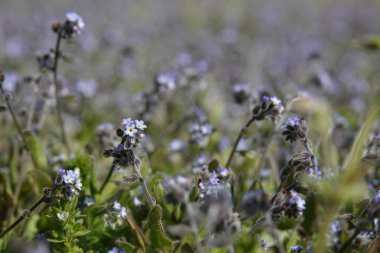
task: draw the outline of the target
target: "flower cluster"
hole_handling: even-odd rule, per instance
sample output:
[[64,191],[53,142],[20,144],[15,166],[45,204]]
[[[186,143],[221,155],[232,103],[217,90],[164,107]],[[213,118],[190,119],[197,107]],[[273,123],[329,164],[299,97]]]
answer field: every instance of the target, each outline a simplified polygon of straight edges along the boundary
[[200,181],[198,184],[198,186],[201,192],[200,193],[198,197],[201,200],[205,198],[205,196],[213,195],[217,193],[218,189],[222,188],[221,187],[220,180],[218,177],[216,172],[214,171],[210,173],[208,178],[204,181]]
[[107,227],[112,227],[110,228],[114,229],[118,226],[120,226],[123,224],[123,220],[127,218],[127,215],[126,208],[122,206],[121,205],[119,202],[115,201],[114,202],[111,210],[107,210],[109,211],[105,214],[104,215],[103,219]]
[[82,183],[80,177],[80,172],[79,168],[75,168],[73,172],[73,170],[68,170],[60,169],[57,176],[55,180],[55,187],[61,189],[61,192],[64,198],[69,199],[74,195],[78,195],[80,190],[82,189]]
[[137,138],[135,137],[143,138],[144,136],[143,131],[148,127],[146,126],[143,120],[133,120],[130,118],[126,118],[128,119],[123,119],[122,124],[124,128],[124,135],[129,137],[132,138]]
[[259,105],[257,105],[253,108],[252,113],[255,120],[263,120],[269,117],[272,121],[275,121],[277,117],[281,115],[284,111],[285,110],[281,100],[278,98],[274,96],[263,96]]
[[53,31],[57,33],[60,33],[63,39],[70,39],[76,36],[77,35],[81,34],[85,26],[85,24],[81,16],[74,12],[68,12],[70,13],[66,13],[66,19],[64,23],[63,24],[59,23],[57,23],[53,24]]
[[281,127],[283,130],[282,135],[284,135],[286,141],[290,141],[292,143],[297,141],[298,140],[302,141],[306,141],[307,138],[308,128],[306,121],[302,117],[298,116],[294,116],[294,117],[289,118],[285,121]]
[[132,120],[131,118],[127,118],[122,120],[123,129],[117,129],[116,133],[121,139],[121,143],[112,149],[108,149],[103,152],[103,155],[107,157],[111,156],[114,157],[114,163],[119,166],[124,167],[128,167],[126,166],[132,165],[137,161],[132,149],[136,148],[141,147],[141,143],[145,136],[144,131],[147,127],[143,120]]
[[286,215],[284,216],[290,217],[297,218],[303,215],[303,211],[305,210],[305,200],[301,198],[299,194],[296,191],[290,190],[291,191],[283,190],[279,196],[275,199],[274,206],[272,209],[272,213],[275,214]]

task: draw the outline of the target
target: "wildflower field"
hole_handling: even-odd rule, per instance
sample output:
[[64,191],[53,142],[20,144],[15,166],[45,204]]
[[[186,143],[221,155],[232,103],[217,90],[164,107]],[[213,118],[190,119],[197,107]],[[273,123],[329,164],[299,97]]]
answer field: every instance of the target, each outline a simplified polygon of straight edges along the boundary
[[51,0],[1,0],[0,9],[0,252],[44,253],[51,252],[126,252],[229,253],[250,252],[313,253],[380,252],[380,0],[326,0],[316,1],[294,0],[137,0]]

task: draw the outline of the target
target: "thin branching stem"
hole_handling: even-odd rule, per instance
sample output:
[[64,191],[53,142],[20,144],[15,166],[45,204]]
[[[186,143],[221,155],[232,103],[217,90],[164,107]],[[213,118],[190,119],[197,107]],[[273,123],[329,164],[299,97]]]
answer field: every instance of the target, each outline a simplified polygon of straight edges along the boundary
[[100,194],[102,193],[104,189],[111,177],[116,167],[116,166],[113,162],[112,164],[106,178],[103,183],[101,187],[98,192]]
[[64,127],[64,124],[62,114],[62,107],[61,100],[59,95],[59,91],[58,70],[58,66],[60,55],[61,57],[60,48],[62,37],[62,33],[58,32],[54,54],[53,76],[53,82],[55,87],[55,91],[56,109],[58,119],[61,132],[61,137],[66,150],[68,157],[71,153],[71,152],[69,144]]
[[240,143],[241,138],[242,138],[244,133],[248,128],[255,120],[257,118],[253,117],[245,124],[246,125],[242,128],[241,128],[240,132],[236,140],[235,141],[234,145],[232,149],[227,162],[225,166],[227,168],[229,167],[231,163],[237,148],[239,143]]
[[359,230],[359,229],[355,231],[353,235],[352,233],[352,235],[342,246],[339,250],[338,253],[342,253],[345,252],[346,249],[359,234],[360,234],[361,230]]

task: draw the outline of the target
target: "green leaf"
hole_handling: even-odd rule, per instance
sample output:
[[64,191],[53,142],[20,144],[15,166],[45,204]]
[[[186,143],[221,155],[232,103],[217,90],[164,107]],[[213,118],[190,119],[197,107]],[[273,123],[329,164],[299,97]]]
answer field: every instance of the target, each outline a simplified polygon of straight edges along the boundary
[[214,159],[209,163],[208,168],[209,172],[215,171],[219,165],[219,164],[218,160]]
[[252,151],[254,150],[249,151],[243,150],[238,151],[239,154],[244,157],[248,159],[253,159],[251,160],[255,159],[256,155],[256,152]]
[[150,240],[153,246],[160,249],[166,251],[164,252],[168,252],[172,250],[173,243],[172,241],[167,235],[162,222],[162,209],[160,205],[156,204],[150,212],[148,218],[148,225],[150,229]]
[[85,235],[86,235],[92,231],[89,230],[85,230],[81,231],[78,231],[73,233],[72,236],[75,237],[79,237]]
[[47,239],[49,242],[54,243],[62,243],[66,241],[64,239],[58,240],[60,239]]
[[156,173],[152,179],[150,184],[151,186],[151,191],[153,196],[158,204],[163,208],[163,212],[165,220],[169,219],[171,211],[168,206],[166,201],[165,200],[165,191],[161,183],[161,182],[163,178],[161,174],[160,173]]

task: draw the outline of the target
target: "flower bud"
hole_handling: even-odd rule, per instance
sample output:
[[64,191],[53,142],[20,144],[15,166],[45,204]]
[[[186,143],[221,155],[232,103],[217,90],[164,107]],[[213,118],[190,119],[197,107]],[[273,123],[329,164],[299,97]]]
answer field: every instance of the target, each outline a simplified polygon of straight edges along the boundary
[[60,22],[54,22],[52,25],[52,30],[54,33],[58,33],[61,27],[62,26]]
[[282,133],[282,135],[284,135],[286,141],[294,142],[298,139],[302,141],[306,141],[308,131],[308,127],[306,122],[303,117],[297,116],[293,116],[295,117],[288,118],[284,123],[281,128],[284,129]]

